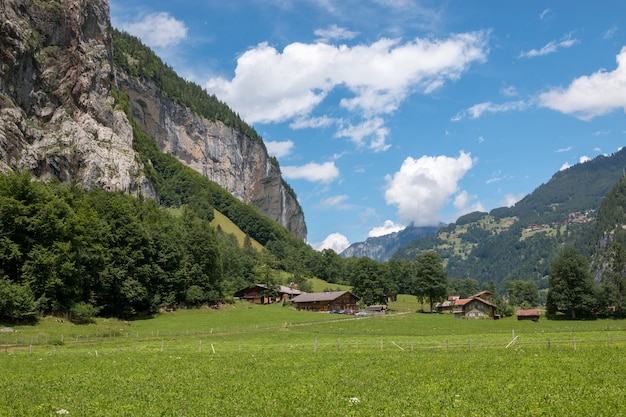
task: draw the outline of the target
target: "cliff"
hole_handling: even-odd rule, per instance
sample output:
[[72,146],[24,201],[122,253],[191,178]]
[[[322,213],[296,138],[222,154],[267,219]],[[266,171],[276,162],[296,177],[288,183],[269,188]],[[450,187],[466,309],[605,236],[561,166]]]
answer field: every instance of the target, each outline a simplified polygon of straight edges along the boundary
[[114,69],[109,7],[106,0],[0,0],[0,171],[26,169],[43,179],[56,178],[65,182],[73,182],[85,188],[97,187],[157,198],[154,188],[143,172],[143,168],[132,146],[133,135],[129,121],[123,111],[117,110],[111,92],[114,87],[128,93],[133,117],[141,128],[155,139],[162,151],[170,153],[184,163],[217,183],[243,202],[253,205],[270,218],[284,226],[300,239],[305,239],[307,231],[302,211],[294,195],[288,191],[281,177],[279,168],[272,163],[262,142],[251,138],[219,122],[209,121],[165,97],[152,81],[135,78]]
[[266,216],[284,226],[300,239],[305,239],[307,231],[301,207],[293,195],[287,191],[283,183],[279,168],[272,163],[262,142],[251,138],[219,121],[210,121],[175,103],[170,99],[165,97],[153,81],[134,78],[120,70],[117,74],[117,84],[119,89],[128,95],[133,119],[141,129],[155,140],[161,151],[171,154],[182,162],[221,186],[238,199],[257,208]]
[[124,113],[114,109],[114,101],[110,94],[111,83],[114,77],[112,60],[108,3],[101,1],[64,0],[60,2],[37,0],[0,0],[0,170],[27,169],[44,179],[54,177],[67,182],[71,181],[85,188],[98,187],[154,197],[153,187],[143,174],[132,147],[132,130]]

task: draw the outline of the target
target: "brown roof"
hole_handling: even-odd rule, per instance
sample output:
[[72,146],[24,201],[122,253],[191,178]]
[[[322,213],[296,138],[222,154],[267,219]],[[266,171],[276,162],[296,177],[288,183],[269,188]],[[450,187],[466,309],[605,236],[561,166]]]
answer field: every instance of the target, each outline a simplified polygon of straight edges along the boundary
[[519,316],[525,317],[528,316],[540,316],[541,314],[540,310],[538,309],[531,309],[527,310],[517,310],[516,315]]
[[484,304],[488,305],[492,307],[496,307],[494,304],[479,297],[473,296],[472,298],[462,299],[456,300],[454,303],[455,306],[463,306],[473,300],[476,300]]
[[[293,298],[291,301],[295,303],[306,302],[331,301],[335,300],[345,294],[350,292],[346,291],[335,291],[331,292],[311,293],[303,293]],[[356,296],[353,297],[357,298]]]

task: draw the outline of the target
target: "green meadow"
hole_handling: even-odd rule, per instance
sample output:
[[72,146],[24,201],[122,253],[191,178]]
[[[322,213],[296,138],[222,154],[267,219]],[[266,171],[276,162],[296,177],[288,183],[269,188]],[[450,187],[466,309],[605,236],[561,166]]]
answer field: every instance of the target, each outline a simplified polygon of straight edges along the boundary
[[16,332],[0,334],[0,416],[299,416],[524,416],[623,415],[626,404],[624,357],[626,353],[626,322],[613,320],[520,322],[512,318],[497,320],[456,320],[452,316],[415,313],[410,299],[400,299],[388,316],[359,318],[323,313],[301,312],[278,304],[265,306],[237,303],[219,309],[180,310],[133,322],[99,318],[94,324],[78,326],[56,318],[44,318],[36,326],[14,326]]

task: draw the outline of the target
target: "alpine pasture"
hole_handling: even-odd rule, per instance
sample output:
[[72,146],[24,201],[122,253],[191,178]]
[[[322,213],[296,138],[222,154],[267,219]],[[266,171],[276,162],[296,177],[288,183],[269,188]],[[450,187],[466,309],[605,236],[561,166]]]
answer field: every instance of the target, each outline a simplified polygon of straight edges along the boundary
[[363,317],[299,311],[279,304],[261,306],[239,302],[219,309],[178,310],[149,319],[129,322],[99,318],[93,324],[79,326],[56,318],[44,318],[35,326],[14,326],[15,332],[0,332],[0,416],[252,416],[524,416],[623,415],[626,402],[625,371],[622,363],[626,350],[626,322],[614,320],[528,322],[509,318],[498,320],[458,320],[449,314],[417,314],[409,299],[400,299],[389,316]]

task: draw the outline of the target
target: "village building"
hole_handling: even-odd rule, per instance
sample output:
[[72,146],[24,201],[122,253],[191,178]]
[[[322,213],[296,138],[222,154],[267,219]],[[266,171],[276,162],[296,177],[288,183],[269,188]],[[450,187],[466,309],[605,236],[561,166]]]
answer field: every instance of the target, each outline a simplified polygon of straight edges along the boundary
[[541,314],[541,311],[538,309],[519,309],[521,310],[517,310],[516,315],[518,320],[528,320],[536,322],[538,322]]
[[335,291],[331,292],[311,293],[303,293],[290,300],[298,310],[315,311],[325,312],[338,311],[350,313],[354,313],[358,310],[357,303],[359,298],[348,291]]
[[237,291],[234,295],[234,297],[249,301],[255,304],[269,304],[279,302],[288,301],[303,293],[296,288],[288,286],[280,285],[274,288],[270,288],[265,284],[256,284]]
[[456,318],[496,318],[496,307],[490,300],[494,293],[487,291],[482,291],[467,298],[463,299],[458,296],[449,296],[447,300],[436,304],[436,310],[441,313],[450,313],[454,314]]
[[472,298],[456,300],[453,309],[454,318],[467,318],[471,319],[478,318],[489,318],[494,319],[495,317],[496,306],[490,302],[479,297],[472,297]]

